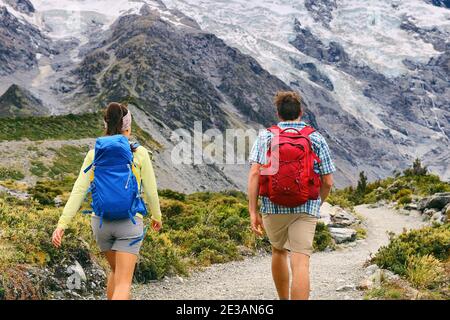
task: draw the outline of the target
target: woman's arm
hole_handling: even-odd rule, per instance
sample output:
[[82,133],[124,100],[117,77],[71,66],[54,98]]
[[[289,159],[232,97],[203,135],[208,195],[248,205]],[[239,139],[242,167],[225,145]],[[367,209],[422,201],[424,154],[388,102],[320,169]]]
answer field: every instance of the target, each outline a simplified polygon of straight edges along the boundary
[[149,153],[144,147],[140,147],[141,177],[144,190],[144,197],[147,204],[153,220],[161,223],[161,214],[160,205],[157,186],[156,179]]
[[80,208],[86,196],[86,194],[89,188],[91,171],[84,173],[84,170],[92,163],[94,155],[94,150],[88,152],[87,156],[86,156],[78,177],[74,185],[69,199],[66,204],[58,223],[58,228],[62,229],[66,229],[70,223],[73,218]]

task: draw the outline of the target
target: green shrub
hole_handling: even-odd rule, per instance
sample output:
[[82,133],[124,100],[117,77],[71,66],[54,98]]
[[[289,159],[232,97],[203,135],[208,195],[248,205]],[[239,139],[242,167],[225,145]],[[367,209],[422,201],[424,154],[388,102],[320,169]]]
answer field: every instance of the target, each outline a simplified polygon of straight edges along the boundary
[[331,204],[331,205],[340,206],[340,207],[350,209],[354,207],[355,203],[350,200],[350,193],[349,189],[345,189],[343,190],[333,190],[329,197],[327,198],[327,202]]
[[412,202],[412,197],[410,196],[404,196],[399,199],[398,198],[398,203],[399,205],[403,205],[408,204]]
[[439,177],[435,175],[427,173],[416,159],[412,169],[406,171],[402,174],[398,173],[394,179],[392,177],[370,183],[367,183],[365,175],[361,173],[357,188],[350,187],[340,190],[333,190],[328,199],[329,204],[340,206],[344,208],[351,208],[356,205],[363,204],[375,203],[382,200],[389,201],[395,200],[400,202],[400,204],[406,204],[412,201],[413,195],[422,197],[431,195],[438,192],[450,192],[450,183],[441,181]]
[[25,175],[20,171],[15,169],[9,168],[0,167],[0,180],[21,180],[25,178]]
[[4,118],[0,119],[0,141],[20,140],[25,138],[33,141],[53,139],[56,140],[76,140],[86,138],[91,138],[100,136],[103,132],[103,124],[101,114],[94,114],[72,115],[43,117],[31,117],[10,119]]
[[406,300],[410,298],[408,298],[404,289],[394,283],[388,283],[383,282],[380,288],[373,288],[366,293],[364,299],[369,300]]
[[181,248],[182,252],[185,256],[192,256],[197,259],[198,263],[201,265],[209,265],[213,263],[221,263],[229,261],[236,260],[239,256],[236,244],[230,239],[229,235],[216,226],[196,225],[189,232],[181,231],[173,231],[168,234],[169,239],[175,244]]
[[166,189],[164,190],[159,190],[158,193],[161,197],[166,197],[164,198],[171,199],[181,201],[185,201],[186,199],[186,194],[180,193],[172,190]]
[[407,275],[408,259],[413,256],[420,257],[430,255],[439,260],[444,261],[449,257],[450,251],[450,223],[445,225],[434,227],[426,227],[422,229],[405,232],[391,239],[391,241],[387,246],[383,246],[377,253],[372,261],[382,268],[388,269],[402,276]]
[[412,190],[408,189],[400,189],[402,190],[398,191],[394,197],[395,200],[398,200],[405,197],[409,197],[413,194]]
[[322,251],[329,247],[333,244],[331,235],[329,231],[327,226],[323,223],[322,222],[318,222],[316,227],[316,231],[313,244],[313,247],[315,251]]
[[179,250],[172,245],[165,235],[160,235],[149,232],[144,240],[138,265],[137,264],[135,275],[135,281],[142,283],[147,283],[152,280],[162,279],[166,275],[180,274],[185,275],[187,274],[187,267],[185,263],[181,258]]
[[[99,113],[73,114],[59,116],[39,117],[0,118],[0,141],[10,141],[28,139],[32,141],[49,140],[77,140],[89,138],[96,138],[104,134],[103,114]],[[158,150],[163,147],[145,131],[143,130],[133,121],[132,128],[133,139],[137,140],[144,146],[152,150]]]
[[407,262],[406,277],[415,287],[420,288],[426,288],[430,289],[441,283],[444,279],[445,270],[442,262],[437,259],[431,255],[425,255],[423,256],[413,256],[409,257]]
[[53,180],[46,180],[38,181],[34,186],[29,188],[28,192],[34,200],[38,201],[42,205],[48,205],[52,206],[56,203],[54,201],[57,196],[61,196],[65,195],[65,198],[67,198],[70,192],[75,181],[75,177],[69,176],[67,177],[60,178]]
[[355,229],[357,232],[356,238],[359,239],[365,239],[367,236],[367,230],[362,227],[356,227]]
[[89,147],[85,146],[79,147],[70,145],[66,145],[55,151],[56,156],[53,160],[53,164],[49,168],[48,176],[52,178],[59,177],[63,177],[68,175],[77,176],[83,163],[85,157],[87,152],[89,151]]
[[31,162],[31,166],[30,171],[34,176],[39,177],[44,177],[49,171],[49,170],[45,164],[41,161],[32,160]]
[[[164,222],[164,228],[160,234],[148,231],[141,252],[141,257],[136,269],[135,280],[143,283],[174,274],[186,274],[191,268],[241,259],[240,246],[246,247],[253,251],[260,250],[269,251],[270,245],[267,238],[258,238],[250,231],[246,197],[239,193],[226,192],[222,193],[201,193],[189,195],[182,201],[161,197],[161,206]],[[74,220],[66,231],[62,249],[55,249],[51,243],[51,235],[61,213],[61,209],[54,208],[53,203],[56,196],[67,198],[74,181],[75,177],[65,177],[52,180],[39,181],[34,187],[27,189],[36,201],[21,203],[0,198],[0,269],[20,265],[42,268],[60,265],[62,260],[75,259],[82,264],[94,260],[107,269],[107,265],[92,237],[89,217],[77,213]],[[0,284],[0,288],[4,288],[6,296],[10,297],[14,286],[9,282],[7,289]],[[177,193],[169,192],[165,193],[171,197]],[[149,225],[149,218],[146,218],[145,224]]]

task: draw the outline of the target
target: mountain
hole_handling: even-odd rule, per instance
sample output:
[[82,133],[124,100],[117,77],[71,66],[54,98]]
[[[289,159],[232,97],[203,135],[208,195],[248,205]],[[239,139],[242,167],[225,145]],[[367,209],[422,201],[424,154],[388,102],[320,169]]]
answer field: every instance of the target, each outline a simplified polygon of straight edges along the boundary
[[202,121],[206,129],[217,128],[222,131],[240,122],[244,126],[250,124],[262,124],[269,126],[275,119],[272,103],[273,94],[279,89],[290,89],[287,85],[266,71],[253,59],[228,46],[220,39],[195,27],[176,27],[162,19],[159,13],[143,6],[142,13],[123,16],[118,19],[105,34],[100,46],[96,45],[94,50],[88,53],[81,63],[73,72],[81,85],[81,90],[89,97],[98,97],[100,105],[104,105],[109,101],[122,99],[126,97],[165,123],[171,129],[182,128],[191,129],[196,121]]
[[[49,39],[35,26],[29,23],[25,20],[21,20],[13,14],[14,10],[1,5],[0,1],[0,76],[4,75],[8,75],[20,69],[25,70],[36,67],[38,63],[38,57],[41,55],[49,55],[53,52],[49,46]],[[11,0],[7,0],[6,4],[12,4],[14,8],[22,12],[32,13],[33,7],[26,9],[26,2]]]
[[245,188],[247,166],[205,165],[173,165],[170,152],[175,143],[171,132],[179,127],[192,131],[194,121],[203,121],[203,129],[262,128],[276,121],[272,101],[273,94],[280,89],[300,91],[308,107],[306,120],[319,129],[328,140],[338,166],[337,182],[339,186],[355,183],[359,171],[365,170],[370,179],[382,178],[409,165],[415,157],[421,157],[429,168],[446,179],[450,178],[449,123],[448,41],[450,32],[445,1],[412,0],[407,2],[382,0],[368,5],[352,0],[255,1],[147,0],[138,1],[0,0],[0,9],[4,17],[0,23],[0,94],[15,84],[41,101],[48,114],[80,113],[97,110],[111,100],[128,100],[139,125],[164,147],[154,153],[161,186],[184,191],[235,188]]
[[197,0],[166,0],[168,8],[177,8],[196,20],[203,29],[214,33],[230,45],[255,58],[264,68],[303,94],[317,122],[319,130],[327,136],[338,164],[340,178],[347,183],[354,183],[357,172],[364,170],[372,180],[389,175],[394,170],[405,168],[416,157],[422,158],[432,170],[446,179],[450,178],[449,146],[450,115],[448,69],[448,52],[450,29],[445,1],[426,1],[422,0],[398,1],[385,0],[370,3],[351,0],[305,0],[299,1],[279,0],[208,2]]
[[33,94],[27,90],[16,85],[12,85],[0,98],[0,117],[16,117],[45,115],[49,112],[44,107],[41,100],[33,96]]

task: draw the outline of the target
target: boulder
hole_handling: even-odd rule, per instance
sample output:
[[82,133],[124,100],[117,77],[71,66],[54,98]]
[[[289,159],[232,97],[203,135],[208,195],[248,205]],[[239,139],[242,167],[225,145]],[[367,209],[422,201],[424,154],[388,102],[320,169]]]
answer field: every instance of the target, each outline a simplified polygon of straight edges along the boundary
[[450,204],[448,204],[443,210],[442,212],[447,216],[447,220],[450,214]]
[[450,202],[450,192],[445,192],[447,193],[437,193],[430,197],[422,199],[419,203],[419,207],[421,210],[430,209],[434,209],[441,210],[447,206]]
[[325,203],[321,206],[320,213],[321,217],[319,221],[330,227],[334,227],[339,228],[348,227],[358,221],[353,215],[349,213],[345,210],[338,206],[333,206],[329,203]]
[[438,210],[434,209],[426,209],[424,212],[424,214],[431,218],[435,213],[439,212]]
[[336,242],[337,244],[354,241],[356,240],[356,236],[357,232],[355,230],[348,228],[340,228],[330,227],[329,230],[332,237]]
[[335,227],[340,228],[347,227],[355,223],[357,220],[354,216],[343,209],[335,206],[330,212],[331,220],[330,227]]
[[367,276],[373,275],[376,271],[380,269],[377,264],[372,264],[365,268],[365,272]]
[[405,210],[418,210],[418,204],[414,203],[408,203],[410,204],[406,204],[404,207]]
[[320,217],[319,222],[321,222],[325,224],[327,227],[331,222],[331,217],[330,213],[333,207],[332,205],[326,202],[324,203],[323,203],[320,209]]
[[423,212],[426,208],[427,202],[428,204],[429,198],[427,197],[425,198],[424,198],[418,201],[417,206],[418,210]]
[[389,270],[383,269],[383,275],[382,273],[383,279],[383,280],[396,281],[401,279],[399,275],[396,274]]
[[361,281],[357,287],[357,289],[362,290],[368,290],[374,288],[380,288],[383,281],[396,281],[401,280],[399,276],[388,270],[383,269],[379,269],[376,265],[372,265],[365,269],[370,269],[371,272],[365,272],[369,276]]
[[447,220],[447,215],[446,215],[439,211],[434,213],[431,218],[431,222],[434,223],[442,224],[446,222]]
[[348,284],[346,285],[341,286],[336,289],[337,292],[352,291],[356,290],[356,286]]
[[373,282],[368,278],[366,279],[364,279],[358,284],[357,289],[360,290],[369,290],[373,288]]
[[66,284],[67,288],[72,292],[74,290],[81,290],[82,288],[82,283],[85,283],[87,280],[86,274],[83,268],[78,261],[74,261],[76,262],[68,267],[67,268],[67,274],[68,272],[69,276],[67,279]]
[[63,200],[61,196],[59,194],[58,196],[54,198],[54,203],[55,207],[61,207],[62,203],[63,205]]

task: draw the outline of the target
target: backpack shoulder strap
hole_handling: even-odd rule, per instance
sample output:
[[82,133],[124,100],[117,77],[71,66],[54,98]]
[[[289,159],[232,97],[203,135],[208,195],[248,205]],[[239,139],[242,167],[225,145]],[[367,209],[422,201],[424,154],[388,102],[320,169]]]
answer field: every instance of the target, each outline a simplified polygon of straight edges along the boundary
[[313,133],[316,132],[316,128],[315,130],[314,128],[310,126],[307,126],[303,128],[300,132],[301,135],[308,137]]
[[275,125],[267,129],[270,132],[275,134],[276,133],[282,131],[282,130],[279,126]]
[[133,142],[130,146],[134,149],[136,149],[141,146],[140,143],[136,142],[134,144]]

